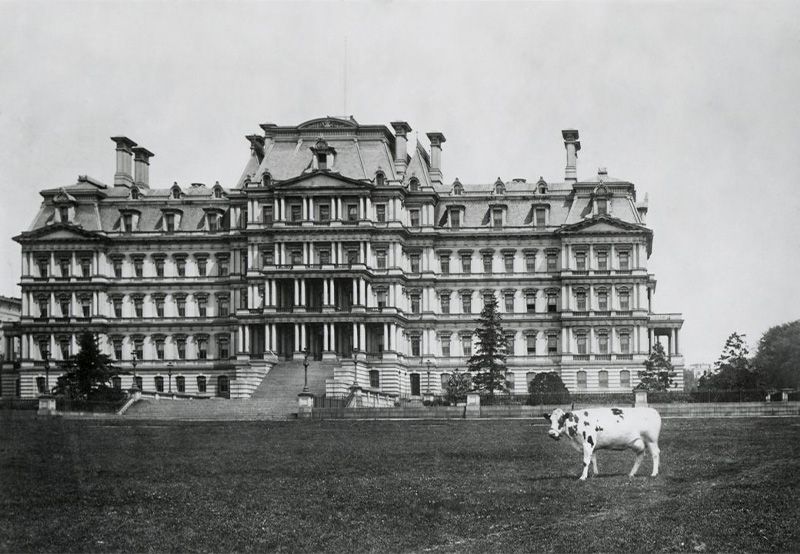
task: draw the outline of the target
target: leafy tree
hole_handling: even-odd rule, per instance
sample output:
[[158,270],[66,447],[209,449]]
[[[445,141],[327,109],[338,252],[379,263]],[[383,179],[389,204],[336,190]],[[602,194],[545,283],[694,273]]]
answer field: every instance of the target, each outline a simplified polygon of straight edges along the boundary
[[479,325],[475,332],[478,338],[476,351],[468,361],[468,371],[475,373],[473,385],[477,391],[488,391],[490,397],[494,396],[495,391],[506,391],[506,356],[507,342],[502,325],[501,317],[498,311],[497,299],[492,295],[487,295],[478,321]]
[[748,357],[749,351],[745,342],[745,335],[734,332],[727,338],[720,357],[715,363],[715,369],[710,373],[706,372],[699,380],[698,386],[699,390],[732,390],[737,389],[750,390],[759,388],[759,379],[752,367]]
[[553,403],[563,403],[568,401],[569,397],[569,391],[556,371],[537,373],[528,385],[528,391],[530,395],[530,405]]
[[86,332],[80,335],[78,342],[80,348],[79,352],[61,363],[61,370],[66,372],[58,378],[55,390],[56,394],[62,394],[74,400],[86,400],[100,396],[109,397],[111,379],[121,373],[112,365],[110,357],[100,351],[95,338],[91,333]]
[[761,377],[767,385],[773,388],[791,388],[800,389],[800,319],[770,328],[764,333],[759,342],[757,352],[753,360],[753,364]]
[[472,381],[470,373],[462,373],[456,370],[450,376],[444,390],[444,398],[450,405],[455,405],[466,400],[467,393],[472,389]]
[[640,383],[635,387],[640,390],[657,391],[665,391],[672,387],[676,373],[660,342],[656,342],[653,347],[649,357],[644,363],[645,369],[638,372]]

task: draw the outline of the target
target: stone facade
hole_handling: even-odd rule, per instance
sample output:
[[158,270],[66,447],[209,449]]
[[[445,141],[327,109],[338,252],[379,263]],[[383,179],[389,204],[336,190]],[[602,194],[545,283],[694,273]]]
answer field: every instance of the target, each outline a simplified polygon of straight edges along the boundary
[[[683,364],[679,346],[680,314],[653,314],[651,302],[657,282],[646,270],[654,234],[645,224],[647,201],[638,201],[633,183],[610,177],[603,168],[589,180],[578,180],[577,157],[581,146],[577,130],[563,131],[567,161],[564,181],[497,180],[493,183],[444,182],[442,166],[443,133],[429,133],[430,151],[408,142],[409,124],[361,125],[351,118],[325,117],[294,126],[261,125],[262,134],[246,136],[251,150],[240,180],[229,187],[200,184],[151,189],[148,170],[152,153],[125,137],[116,137],[117,169],[112,186],[82,175],[74,185],[41,191],[44,201],[29,230],[14,238],[22,247],[21,395],[35,397],[45,349],[54,363],[76,351],[76,332],[85,329],[98,334],[102,348],[130,372],[135,368],[145,390],[170,387],[191,394],[247,397],[275,363],[306,356],[335,365],[334,377],[327,382],[327,394],[346,394],[352,384],[405,397],[439,392],[442,380],[455,369],[463,370],[474,345],[475,321],[487,294],[497,296],[511,344],[508,360],[509,378],[518,393],[537,371],[558,371],[571,391],[601,392],[630,391],[654,340],[666,341],[680,380]],[[120,387],[131,386],[133,374],[121,377]]]

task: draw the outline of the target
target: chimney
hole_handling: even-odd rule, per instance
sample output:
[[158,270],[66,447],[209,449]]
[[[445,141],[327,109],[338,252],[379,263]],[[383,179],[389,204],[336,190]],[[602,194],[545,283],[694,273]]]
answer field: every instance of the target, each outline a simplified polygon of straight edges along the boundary
[[123,136],[117,136],[110,139],[116,143],[116,171],[114,177],[114,186],[124,186],[129,187],[133,184],[131,155],[132,157],[132,150],[137,144],[127,137]]
[[436,184],[442,184],[441,159],[441,144],[447,141],[441,132],[431,132],[426,134],[430,142],[431,148],[430,175],[432,181]]
[[137,146],[137,147],[132,148],[134,155],[134,181],[136,185],[149,188],[149,159],[155,155],[145,148]]
[[397,173],[402,176],[406,172],[407,156],[407,133],[411,131],[412,129],[407,122],[402,121],[390,122],[394,130],[396,139],[395,142],[394,165]]
[[579,139],[579,134],[577,130],[562,130],[562,135],[567,153],[566,156],[567,159],[565,171],[565,181],[573,183],[577,182],[577,153],[581,147]]

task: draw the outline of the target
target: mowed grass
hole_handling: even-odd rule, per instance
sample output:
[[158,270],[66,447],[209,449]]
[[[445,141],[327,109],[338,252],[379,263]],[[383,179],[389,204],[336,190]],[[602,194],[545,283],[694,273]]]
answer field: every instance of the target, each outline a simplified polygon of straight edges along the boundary
[[44,419],[0,419],[0,551],[334,551],[797,551],[800,547],[798,482],[800,478],[800,418],[665,420],[661,438],[662,475],[651,479],[649,456],[633,481],[626,477],[633,460],[630,452],[599,452],[600,477],[578,483],[581,457],[564,442],[548,440],[544,421],[502,420],[434,422],[360,422],[162,423]]

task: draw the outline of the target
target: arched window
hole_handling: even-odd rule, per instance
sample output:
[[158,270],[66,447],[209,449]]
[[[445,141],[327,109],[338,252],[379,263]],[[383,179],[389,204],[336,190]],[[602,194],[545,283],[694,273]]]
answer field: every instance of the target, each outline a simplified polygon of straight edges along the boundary
[[453,186],[453,195],[459,196],[463,194],[463,186],[460,182],[458,178],[455,179]]
[[221,199],[223,195],[223,190],[218,181],[216,181],[213,190],[213,197],[216,199]]
[[272,178],[270,173],[266,170],[262,176],[262,182],[263,186],[267,187],[271,186],[272,182]]
[[416,177],[412,177],[409,182],[409,190],[413,192],[419,191],[420,187],[419,181]]
[[385,174],[381,171],[380,170],[376,173],[375,180],[376,186],[384,186],[385,184]]
[[140,195],[140,191],[139,191],[138,187],[134,186],[131,190],[130,197],[135,200],[139,199]]
[[505,185],[502,180],[498,177],[498,178],[494,185],[494,194],[499,195],[501,195],[505,193]]
[[177,184],[176,181],[171,189],[171,195],[172,199],[179,199],[181,194],[181,192],[180,188]]
[[228,398],[230,393],[229,386],[229,378],[225,375],[220,375],[217,380],[217,396],[220,397]]

